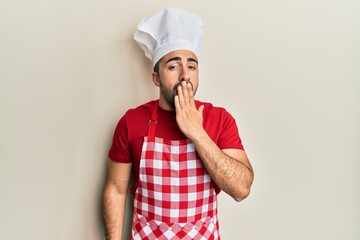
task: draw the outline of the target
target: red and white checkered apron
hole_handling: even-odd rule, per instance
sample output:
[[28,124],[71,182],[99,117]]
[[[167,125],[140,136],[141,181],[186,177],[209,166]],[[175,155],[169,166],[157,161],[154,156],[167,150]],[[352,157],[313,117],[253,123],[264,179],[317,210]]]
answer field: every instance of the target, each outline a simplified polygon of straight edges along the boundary
[[196,152],[193,144],[188,139],[180,140],[168,140],[155,137],[157,118],[158,100],[156,102],[149,125],[148,136],[144,138],[140,163],[138,188],[135,193],[134,204],[134,212],[132,228],[132,237],[129,239],[165,240],[170,239],[199,240],[220,239],[218,231],[217,210],[217,196],[215,191],[214,184],[212,180],[206,171],[201,160]]

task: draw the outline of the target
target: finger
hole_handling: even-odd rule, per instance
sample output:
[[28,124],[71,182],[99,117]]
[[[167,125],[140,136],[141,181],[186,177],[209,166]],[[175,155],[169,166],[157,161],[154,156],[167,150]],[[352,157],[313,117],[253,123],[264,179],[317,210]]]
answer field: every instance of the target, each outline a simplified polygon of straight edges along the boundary
[[177,94],[174,99],[175,107],[176,112],[181,111],[181,107],[179,99],[179,97]]
[[187,84],[187,89],[189,97],[189,99],[191,106],[194,106],[195,108],[194,94],[193,87],[191,83],[189,81]]
[[203,115],[204,105],[201,105],[198,109],[198,111],[202,119]]
[[182,85],[182,89],[184,97],[185,103],[188,103],[189,99],[189,94],[187,86],[187,82],[185,81],[183,81],[181,85]]
[[178,86],[178,94],[177,94],[179,102],[180,105],[184,105],[184,95],[183,90],[181,84]]
[[189,82],[187,84],[187,88],[189,95],[190,98],[193,98],[194,97],[194,93],[192,84]]

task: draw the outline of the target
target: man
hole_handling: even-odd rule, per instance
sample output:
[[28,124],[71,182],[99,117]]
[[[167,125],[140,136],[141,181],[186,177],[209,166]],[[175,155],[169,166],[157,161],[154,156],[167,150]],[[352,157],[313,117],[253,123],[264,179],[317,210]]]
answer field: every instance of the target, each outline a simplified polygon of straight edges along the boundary
[[169,8],[141,21],[134,37],[147,56],[153,61],[154,69],[152,76],[153,82],[159,89],[159,99],[130,110],[121,118],[115,130],[112,147],[109,152],[108,174],[103,193],[103,209],[106,239],[120,239],[122,235],[126,196],[131,174],[134,184],[130,190],[134,197],[134,209],[131,239],[220,239],[217,215],[217,194],[222,190],[238,201],[248,196],[253,179],[253,171],[242,145],[235,121],[225,109],[212,106],[211,104],[194,100],[199,81],[198,53],[202,29],[202,21],[200,17],[178,8]]

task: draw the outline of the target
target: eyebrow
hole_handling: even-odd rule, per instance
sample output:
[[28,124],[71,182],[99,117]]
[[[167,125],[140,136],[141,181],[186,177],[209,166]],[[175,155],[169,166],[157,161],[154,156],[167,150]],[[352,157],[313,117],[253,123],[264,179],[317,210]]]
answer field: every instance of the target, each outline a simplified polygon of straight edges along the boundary
[[[166,60],[166,64],[172,61],[181,61],[182,60],[181,57],[172,57],[174,58],[170,58],[167,62]],[[196,62],[194,63],[198,64],[198,61],[196,59],[192,58],[188,58],[187,61],[190,62]]]

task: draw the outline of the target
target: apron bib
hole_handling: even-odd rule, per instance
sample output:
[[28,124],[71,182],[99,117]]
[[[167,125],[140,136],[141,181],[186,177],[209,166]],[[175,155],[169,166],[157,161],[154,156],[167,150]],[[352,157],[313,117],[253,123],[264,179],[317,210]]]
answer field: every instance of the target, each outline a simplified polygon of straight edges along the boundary
[[148,134],[144,139],[141,156],[139,172],[139,180],[134,199],[134,211],[132,227],[132,236],[130,239],[166,240],[170,239],[199,240],[220,239],[218,231],[217,210],[217,195],[214,187],[214,183],[206,171],[201,160],[196,152],[194,145],[189,139],[179,140],[169,140],[155,137],[155,133],[157,121],[158,102],[156,100],[149,125]]

